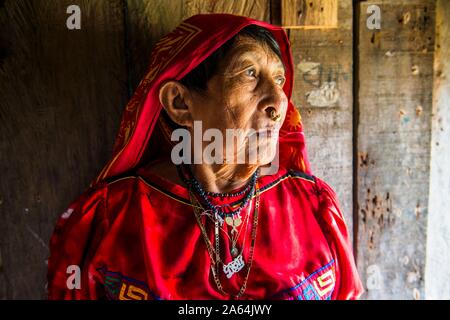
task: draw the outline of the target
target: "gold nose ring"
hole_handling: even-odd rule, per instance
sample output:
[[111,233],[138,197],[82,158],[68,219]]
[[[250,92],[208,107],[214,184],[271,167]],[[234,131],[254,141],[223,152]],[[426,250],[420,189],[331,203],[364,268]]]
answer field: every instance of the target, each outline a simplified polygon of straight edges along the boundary
[[281,120],[281,115],[276,113],[276,110],[274,109],[272,109],[269,114],[269,116],[273,121],[278,122]]

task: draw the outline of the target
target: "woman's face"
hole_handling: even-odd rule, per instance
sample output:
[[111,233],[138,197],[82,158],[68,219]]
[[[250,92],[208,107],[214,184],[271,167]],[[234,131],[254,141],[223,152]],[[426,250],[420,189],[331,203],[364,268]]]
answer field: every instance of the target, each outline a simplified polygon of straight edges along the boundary
[[[192,92],[192,102],[191,111],[193,121],[201,121],[203,132],[212,128],[220,130],[224,138],[223,154],[229,163],[237,163],[225,155],[244,151],[248,153],[258,151],[258,165],[263,165],[272,161],[275,156],[279,130],[285,118],[288,104],[288,100],[282,88],[286,80],[283,64],[276,54],[268,47],[262,45],[252,38],[240,36],[236,40],[234,47],[229,51],[219,65],[217,74],[211,78],[207,85],[207,92]],[[237,139],[237,143],[231,144],[226,139],[228,129],[241,129],[241,135]],[[278,121],[273,120],[273,111],[280,116]]]

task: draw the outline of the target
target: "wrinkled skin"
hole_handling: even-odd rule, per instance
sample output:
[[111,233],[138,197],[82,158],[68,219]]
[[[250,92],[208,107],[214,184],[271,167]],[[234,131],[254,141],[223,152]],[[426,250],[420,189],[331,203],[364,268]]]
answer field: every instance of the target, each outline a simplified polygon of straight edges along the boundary
[[[262,45],[253,39],[245,36],[238,36],[233,47],[219,64],[218,71],[208,82],[206,91],[198,92],[194,90],[190,90],[177,81],[169,81],[160,88],[160,101],[173,121],[190,129],[192,134],[194,121],[201,121],[203,132],[210,128],[217,128],[226,137],[226,129],[242,129],[246,136],[252,129],[258,131],[256,135],[267,138],[258,140],[257,146],[263,156],[255,163],[236,164],[236,158],[233,163],[219,164],[197,164],[193,166],[195,176],[209,191],[218,192],[225,192],[245,184],[258,166],[265,165],[271,162],[275,156],[276,144],[278,137],[278,131],[285,118],[288,104],[288,100],[282,88],[285,82],[285,70],[280,60],[270,48]],[[166,174],[169,179],[179,182],[172,164],[160,164],[152,169],[160,174]],[[223,155],[230,154],[229,148],[234,148],[230,153],[237,154],[236,144],[248,152],[249,146],[248,139],[233,144],[224,143]],[[272,111],[281,116],[279,121],[275,121],[269,116]],[[211,142],[203,142],[204,149]]]

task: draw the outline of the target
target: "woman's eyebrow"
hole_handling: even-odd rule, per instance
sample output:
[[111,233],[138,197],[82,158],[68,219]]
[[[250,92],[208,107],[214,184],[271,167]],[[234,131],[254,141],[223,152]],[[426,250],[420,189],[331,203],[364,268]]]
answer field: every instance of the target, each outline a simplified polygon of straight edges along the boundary
[[230,66],[233,67],[239,66],[246,62],[253,63],[257,60],[254,53],[248,52],[244,52],[244,53],[234,56],[231,61]]
[[[235,69],[240,67],[245,64],[247,64],[258,63],[259,59],[262,56],[260,54],[256,54],[253,52],[245,52],[235,59],[234,60],[231,64],[231,68]],[[278,59],[278,64],[277,62],[276,68],[280,69],[281,70],[286,71],[283,63]]]

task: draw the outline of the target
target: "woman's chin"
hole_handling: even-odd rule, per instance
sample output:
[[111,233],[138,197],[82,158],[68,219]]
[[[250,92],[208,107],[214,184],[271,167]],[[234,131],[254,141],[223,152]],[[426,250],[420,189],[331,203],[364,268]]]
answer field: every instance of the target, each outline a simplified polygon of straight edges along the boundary
[[259,145],[258,150],[258,152],[253,154],[253,157],[250,157],[249,162],[250,164],[255,163],[259,165],[260,166],[267,165],[274,161],[278,154],[277,151],[277,144],[270,143],[266,143],[266,144]]
[[278,153],[278,136],[276,139],[272,139],[260,146],[260,157],[262,162],[265,162],[265,164],[272,162],[277,155]]

